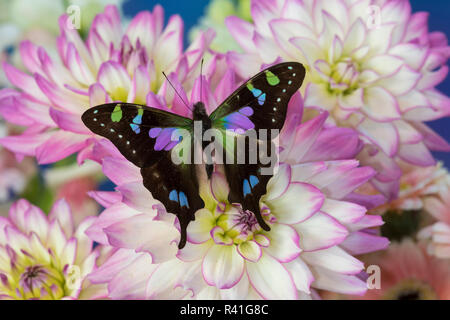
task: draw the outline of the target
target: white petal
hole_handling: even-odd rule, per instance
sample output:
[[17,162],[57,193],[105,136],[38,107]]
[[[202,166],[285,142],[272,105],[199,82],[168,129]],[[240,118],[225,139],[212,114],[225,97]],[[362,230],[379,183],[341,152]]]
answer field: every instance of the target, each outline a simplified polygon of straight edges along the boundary
[[291,183],[287,191],[282,196],[267,203],[272,213],[278,220],[278,222],[288,224],[297,223],[303,221],[312,215],[320,209],[324,200],[324,196],[318,189],[311,185],[303,183],[295,182],[296,183]]
[[246,263],[247,267],[247,273],[252,286],[264,299],[279,299],[283,300],[288,299],[297,299],[297,290],[291,276],[282,264],[268,254],[263,254],[260,260],[256,263],[248,262]]
[[309,251],[327,248],[338,244],[344,240],[348,234],[347,229],[337,221],[337,220],[326,214],[321,212],[316,212],[312,217],[301,223],[293,225],[293,226],[297,231],[300,236],[300,245],[303,250]]
[[238,283],[242,276],[244,271],[244,259],[240,256],[235,247],[236,246],[213,245],[208,251],[203,260],[202,267],[203,276],[205,280],[209,285],[218,287],[220,289],[227,289],[232,287]]

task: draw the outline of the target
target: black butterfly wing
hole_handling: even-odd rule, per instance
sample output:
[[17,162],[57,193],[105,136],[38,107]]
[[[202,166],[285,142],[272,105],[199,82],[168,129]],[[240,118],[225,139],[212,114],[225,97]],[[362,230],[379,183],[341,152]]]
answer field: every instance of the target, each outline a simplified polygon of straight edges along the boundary
[[204,204],[198,193],[198,183],[195,171],[195,166],[172,161],[172,151],[181,143],[192,145],[192,141],[172,141],[172,134],[177,130],[192,131],[192,120],[184,117],[161,110],[141,105],[124,103],[111,103],[94,107],[86,111],[82,116],[82,120],[91,131],[108,139],[114,144],[126,159],[141,168],[144,186],[151,192],[153,196],[164,204],[168,212],[174,213],[179,219],[181,231],[180,249],[184,246],[186,239],[186,228],[189,222],[195,218],[194,214],[199,209],[203,208]]
[[[238,130],[237,132],[247,132],[251,129],[256,130],[258,145],[266,148],[266,154],[273,159],[273,155],[270,151],[271,139],[277,136],[279,131],[283,127],[286,116],[288,104],[293,94],[298,91],[305,77],[305,69],[302,64],[294,62],[288,62],[275,65],[260,72],[241,86],[220,105],[210,116],[214,128],[221,130],[224,135],[228,134],[229,130]],[[225,164],[225,174],[230,187],[229,201],[241,203],[244,210],[249,210],[253,212],[261,227],[266,230],[271,230],[265,222],[260,212],[259,200],[266,192],[267,184],[272,175],[263,170],[269,165],[258,157],[256,162],[249,163],[250,155],[255,152],[259,154],[257,150],[253,150],[248,146],[253,144],[248,138],[235,136],[234,142],[227,146],[225,141],[223,145],[225,154],[233,153],[236,160],[236,152],[237,140],[246,139],[245,163],[240,163]],[[266,136],[260,135],[260,129],[266,129]]]

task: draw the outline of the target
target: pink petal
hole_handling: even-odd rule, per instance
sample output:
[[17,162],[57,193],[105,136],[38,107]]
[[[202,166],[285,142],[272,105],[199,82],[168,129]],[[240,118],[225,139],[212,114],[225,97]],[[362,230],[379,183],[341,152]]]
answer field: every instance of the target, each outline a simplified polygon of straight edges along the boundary
[[43,143],[43,144],[36,148],[36,158],[40,164],[45,164],[55,162],[60,160],[84,148],[87,144],[87,140],[88,136],[75,134],[71,132],[59,130],[51,134],[50,138]]
[[367,211],[365,207],[351,202],[345,201],[341,201],[330,199],[326,199],[321,209],[321,211],[331,216],[340,222],[340,223],[347,224],[353,223],[361,219]]
[[142,181],[142,177],[138,168],[125,159],[121,158],[109,157],[104,157],[103,160],[103,171],[106,176],[113,182],[117,185],[127,184],[131,182]]
[[165,68],[171,67],[175,62],[179,59],[183,49],[183,34],[184,26],[183,21],[180,16],[174,14],[169,20],[167,25],[165,29],[158,40],[156,44],[155,59]]
[[293,225],[293,226],[297,231],[300,236],[300,245],[302,249],[308,251],[321,250],[338,244],[344,240],[348,234],[347,229],[337,221],[337,220],[326,214],[321,212],[318,212],[310,218],[301,223]]
[[[301,256],[309,265],[318,266],[327,269],[334,272],[348,274],[358,274],[363,270],[364,266],[363,262],[358,260],[337,246],[335,246],[330,248],[313,252],[304,252]],[[329,263],[333,260],[332,264]]]
[[127,96],[119,97],[113,95],[117,94],[125,94],[129,92],[131,84],[131,81],[127,71],[122,65],[114,61],[107,61],[102,64],[99,70],[97,77],[97,81],[102,84],[106,91],[116,99],[123,98],[121,99],[125,100]]
[[367,288],[367,284],[356,276],[352,275],[347,275],[338,273],[319,267],[315,267],[313,272],[315,276],[315,280],[312,287],[316,288],[340,293],[362,295],[366,292]]
[[89,191],[87,194],[102,206],[106,208],[110,207],[111,206],[116,203],[120,202],[122,199],[122,195],[118,192],[98,191]]
[[19,88],[31,97],[43,103],[48,103],[48,99],[45,94],[44,94],[36,83],[35,79],[31,76],[21,71],[9,64],[5,62],[3,65],[3,70],[6,76],[11,83],[15,86]]
[[82,134],[91,134],[91,132],[84,124],[81,120],[80,114],[73,114],[65,112],[52,108],[50,108],[50,115],[54,121],[60,128],[64,130]]
[[139,214],[104,228],[110,244],[117,247],[133,249],[137,252],[148,252],[152,257],[153,263],[159,263],[175,257],[178,250],[177,245],[180,237],[180,233],[174,226],[162,221],[155,221],[151,215],[145,214]]
[[37,148],[48,140],[52,133],[49,132],[38,134],[33,134],[27,135],[25,134],[17,136],[11,136],[5,137],[0,139],[0,144],[4,147],[13,152],[18,154],[31,156],[35,156],[36,148]]
[[120,185],[115,189],[122,194],[123,198],[123,202],[133,208],[141,212],[145,212],[150,215],[156,215],[157,212],[154,208],[155,205],[159,205],[160,203],[158,200],[154,199],[150,192],[143,186],[142,181],[137,181],[124,184]]
[[369,118],[365,118],[363,122],[358,125],[357,129],[367,138],[372,142],[382,149],[389,157],[393,157],[397,153],[399,145],[399,137],[398,133],[393,124],[389,123],[378,122],[374,121]]
[[[131,263],[122,269],[117,270],[118,272],[108,285],[109,295],[112,299],[146,299],[146,289],[147,281],[155,267],[152,263],[151,255],[144,254],[139,256]],[[133,277],[129,277],[132,273]]]
[[340,245],[343,248],[353,255],[359,255],[386,249],[389,244],[389,239],[375,235],[362,232],[354,232],[347,237]]
[[120,202],[118,202],[105,209],[96,221],[86,230],[86,234],[93,240],[99,243],[104,244],[108,244],[108,239],[106,235],[103,230],[105,228],[116,223],[120,223],[122,221],[139,214],[139,212],[135,210]]
[[375,170],[369,167],[362,167],[360,168],[356,168],[351,170],[345,174],[336,181],[328,185],[323,189],[326,194],[335,199],[341,199],[354,190],[366,182],[376,174]]
[[430,166],[435,165],[436,161],[430,152],[427,148],[424,143],[421,142],[416,144],[401,144],[399,151],[399,157],[403,160],[409,163],[420,166]]
[[361,143],[358,134],[353,129],[345,128],[327,128],[321,132],[314,143],[302,159],[305,162],[311,162],[329,160],[353,159],[360,151]]
[[256,52],[256,49],[252,41],[253,34],[254,30],[254,26],[248,22],[241,19],[237,17],[231,16],[225,19],[225,24],[231,34],[234,38],[239,44],[241,48],[243,48],[245,52]]
[[35,80],[40,89],[42,90],[51,102],[61,109],[74,114],[80,114],[82,110],[86,107],[88,103],[87,99],[83,96],[75,93],[64,88],[59,87],[55,84],[50,82],[39,74],[35,74]]

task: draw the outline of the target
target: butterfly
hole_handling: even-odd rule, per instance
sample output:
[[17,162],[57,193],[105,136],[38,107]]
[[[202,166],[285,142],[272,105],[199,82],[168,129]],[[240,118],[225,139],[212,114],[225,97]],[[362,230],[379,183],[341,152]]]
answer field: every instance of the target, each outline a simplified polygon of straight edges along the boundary
[[[140,168],[144,186],[152,193],[153,197],[163,203],[167,211],[176,215],[179,221],[181,236],[178,246],[180,250],[185,246],[187,235],[186,230],[189,222],[195,220],[195,212],[205,206],[199,194],[198,166],[187,160],[192,160],[195,154],[188,155],[180,146],[195,148],[193,135],[196,123],[201,123],[203,135],[208,129],[214,129],[228,136],[232,136],[231,143],[226,139],[218,139],[226,156],[236,156],[238,141],[244,137],[244,146],[249,147],[249,140],[245,139],[244,134],[251,130],[281,130],[285,121],[288,104],[292,95],[300,88],[305,76],[305,69],[302,64],[295,62],[285,62],[270,67],[258,73],[239,87],[208,116],[205,106],[201,101],[193,104],[192,119],[152,107],[129,103],[109,103],[92,107],[82,115],[82,121],[91,131],[108,139],[114,144],[125,158]],[[224,173],[230,188],[228,199],[230,203],[240,203],[243,210],[252,212],[262,229],[269,231],[269,227],[261,215],[259,203],[260,197],[265,194],[271,174],[262,174],[261,169],[267,165],[258,160],[252,163],[224,162]],[[208,163],[203,167],[210,179],[215,165]],[[276,133],[263,137],[258,134],[257,140],[271,140],[278,134]],[[204,152],[211,142],[201,141],[201,148]],[[180,162],[173,161],[174,153],[185,160]],[[178,140],[173,138],[179,131],[189,134],[179,135]],[[248,159],[252,151],[245,150]]]

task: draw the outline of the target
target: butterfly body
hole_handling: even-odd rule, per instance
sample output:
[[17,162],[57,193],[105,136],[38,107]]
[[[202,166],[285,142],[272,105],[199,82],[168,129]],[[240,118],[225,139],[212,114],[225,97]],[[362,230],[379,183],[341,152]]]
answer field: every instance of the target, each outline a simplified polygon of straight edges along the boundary
[[[204,202],[199,195],[198,166],[193,162],[195,149],[198,144],[206,156],[206,162],[203,167],[210,180],[214,167],[211,154],[206,152],[212,142],[216,143],[227,157],[235,160],[231,162],[222,162],[226,178],[230,187],[229,202],[241,204],[243,211],[251,211],[263,230],[270,230],[260,211],[259,198],[266,193],[266,188],[271,175],[262,172],[269,165],[257,156],[253,162],[249,161],[257,152],[250,148],[251,140],[246,134],[256,131],[256,142],[266,142],[271,140],[283,126],[289,100],[302,84],[305,74],[305,69],[300,63],[289,62],[275,65],[259,73],[242,85],[209,115],[202,101],[193,104],[192,119],[147,106],[127,103],[111,103],[93,107],[83,114],[82,119],[86,126],[93,132],[109,139],[128,160],[140,168],[144,186],[152,193],[153,197],[162,202],[168,211],[175,214],[179,219],[181,236],[179,248],[183,248],[187,238],[186,229],[189,222],[195,219],[195,212],[204,207]],[[243,142],[245,163],[238,162],[239,142]],[[219,133],[221,138],[203,139],[211,129]],[[193,152],[190,157],[179,150],[187,147]],[[180,153],[185,156],[183,161],[175,161]],[[178,139],[174,139],[180,131],[187,133]],[[259,135],[262,130],[269,130],[269,135]]]
[[[212,123],[210,118],[207,113],[205,106],[203,102],[199,101],[200,102],[195,103],[193,107],[193,126],[195,122],[200,122],[202,130],[201,134],[202,138],[208,130],[212,129]],[[213,171],[214,167],[211,163],[211,159],[207,159],[210,160],[205,164],[205,168],[207,173],[208,179],[210,179]],[[205,150],[208,145],[208,141],[202,141],[202,149]],[[194,130],[194,127],[191,128]]]

